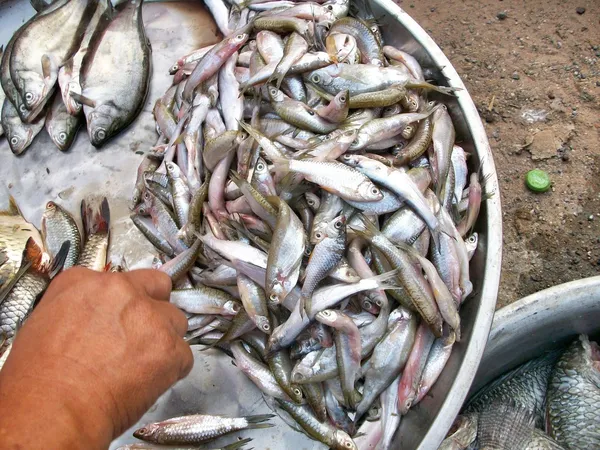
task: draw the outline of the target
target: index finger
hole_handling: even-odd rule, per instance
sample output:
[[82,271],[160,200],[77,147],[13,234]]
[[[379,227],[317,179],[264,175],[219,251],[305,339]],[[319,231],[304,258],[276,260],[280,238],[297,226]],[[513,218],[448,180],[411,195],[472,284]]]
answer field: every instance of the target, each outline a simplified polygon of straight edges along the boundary
[[148,296],[157,300],[169,301],[170,295],[172,288],[172,282],[170,277],[163,272],[153,269],[141,269],[123,273],[132,283],[145,290]]

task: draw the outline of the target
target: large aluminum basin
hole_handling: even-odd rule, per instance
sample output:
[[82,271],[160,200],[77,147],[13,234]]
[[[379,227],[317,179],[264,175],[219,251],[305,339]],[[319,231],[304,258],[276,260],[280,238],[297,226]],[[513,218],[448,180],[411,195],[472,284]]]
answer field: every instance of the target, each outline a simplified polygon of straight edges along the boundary
[[[83,128],[69,153],[62,153],[55,149],[47,136],[40,135],[29,150],[20,158],[13,157],[5,140],[0,140],[0,178],[10,189],[29,220],[38,224],[46,201],[56,200],[71,211],[78,211],[81,197],[91,192],[109,197],[113,222],[113,253],[127,255],[127,262],[149,260],[150,248],[131,228],[126,205],[135,179],[135,172],[141,158],[135,151],[150,147],[156,140],[151,112],[153,103],[170,85],[167,69],[177,57],[214,40],[215,25],[196,2],[166,2],[162,3],[147,3],[144,8],[144,19],[153,50],[153,74],[150,93],[143,112],[129,129],[99,151],[92,148]],[[385,41],[415,55],[438,83],[459,88],[454,99],[445,98],[456,126],[458,142],[472,155],[469,162],[471,170],[479,170],[486,180],[485,191],[493,195],[483,203],[476,230],[479,234],[479,247],[471,263],[471,276],[475,291],[460,311],[463,321],[462,340],[455,348],[446,368],[428,396],[404,417],[397,434],[394,447],[401,449],[436,449],[450,427],[468,392],[478,367],[489,332],[495,307],[500,277],[502,242],[502,219],[499,190],[492,153],[481,121],[472,100],[454,68],[429,35],[406,13],[390,0],[371,0],[370,4],[381,25]],[[257,412],[256,403],[251,409],[248,405],[222,406],[225,398],[241,400],[234,396],[223,397],[225,391],[232,392],[225,384],[219,391],[217,378],[225,373],[217,370],[208,373],[205,368],[220,361],[223,357],[210,352],[195,352],[197,364],[191,375],[166,394],[139,423],[176,414],[196,412],[225,413]],[[14,30],[34,13],[26,0],[0,0],[0,44],[5,44]],[[276,431],[262,430],[265,441],[252,443],[257,448],[289,448],[289,438],[300,448],[323,448],[311,443],[295,432],[284,433],[280,425]],[[241,397],[247,396],[251,405],[258,397],[251,395],[255,386],[247,384],[235,388]],[[194,395],[179,395],[184,390]],[[132,249],[133,241],[139,244]]]

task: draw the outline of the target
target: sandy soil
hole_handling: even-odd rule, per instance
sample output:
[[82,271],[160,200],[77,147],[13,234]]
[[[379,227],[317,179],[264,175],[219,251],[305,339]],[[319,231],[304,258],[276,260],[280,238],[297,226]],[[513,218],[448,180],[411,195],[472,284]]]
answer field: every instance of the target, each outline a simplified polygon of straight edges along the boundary
[[[568,281],[600,274],[600,86],[600,2],[593,0],[511,0],[443,0],[413,1],[397,0],[399,4],[427,30],[444,51],[462,77],[484,120],[498,171],[504,216],[504,257],[498,307],[545,288]],[[544,194],[531,193],[524,184],[525,174],[534,168],[544,169],[551,177],[552,189]]]

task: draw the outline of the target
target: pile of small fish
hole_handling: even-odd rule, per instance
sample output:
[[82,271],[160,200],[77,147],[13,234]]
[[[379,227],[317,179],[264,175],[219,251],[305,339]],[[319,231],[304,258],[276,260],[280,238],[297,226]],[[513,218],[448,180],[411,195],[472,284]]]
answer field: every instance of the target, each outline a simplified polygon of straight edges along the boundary
[[85,117],[90,141],[94,147],[99,147],[131,123],[141,110],[149,87],[150,75],[151,49],[145,35],[141,12],[142,0],[129,1],[115,13],[109,0],[57,0],[48,5],[41,1],[33,2],[40,11],[16,31],[1,55],[0,72],[0,98],[1,118],[0,135],[5,134],[12,152],[19,156],[29,147],[36,135],[45,127],[54,144],[63,152],[69,149]]
[[101,202],[86,200],[81,201],[81,216],[84,232],[82,236],[75,220],[71,214],[59,205],[51,201],[47,203],[42,219],[41,232],[24,218],[13,198],[11,196],[8,210],[0,212],[0,370],[8,354],[15,335],[46,289],[51,279],[62,270],[77,265],[98,271],[107,270],[107,255],[109,243],[109,231],[110,215],[108,203],[105,197]]
[[[473,230],[483,196],[477,172],[469,175],[466,152],[455,144],[455,130],[446,105],[427,97],[430,91],[452,96],[452,90],[427,83],[418,62],[411,55],[385,44],[372,14],[356,12],[348,0],[317,2],[232,2],[231,7],[221,0],[205,1],[225,38],[220,42],[185,55],[170,68],[175,82],[153,107],[160,139],[138,167],[131,220],[160,253],[155,265],[172,277],[175,287],[170,300],[189,316],[189,341],[223,349],[233,357],[238,368],[312,437],[333,448],[389,448],[402,416],[426,395],[441,373],[461,332],[459,308],[473,289],[469,276],[469,262],[478,242]],[[205,416],[172,419],[189,423],[191,427],[171,433],[169,421],[139,429],[135,435],[147,441],[173,444],[205,442],[212,434],[193,434],[192,429],[204,429]]]
[[491,448],[499,450],[585,450],[600,447],[600,346],[582,335],[565,349],[555,350],[536,358],[501,376],[479,391],[467,404],[462,413],[456,420],[452,430],[439,450],[456,450],[476,448]]

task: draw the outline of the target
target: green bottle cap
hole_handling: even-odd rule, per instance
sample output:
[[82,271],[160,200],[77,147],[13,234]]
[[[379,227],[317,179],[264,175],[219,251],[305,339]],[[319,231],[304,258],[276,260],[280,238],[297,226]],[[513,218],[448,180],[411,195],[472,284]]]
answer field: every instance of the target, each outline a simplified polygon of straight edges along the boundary
[[528,172],[526,176],[526,184],[528,188],[532,191],[541,193],[549,190],[551,185],[550,179],[548,175],[545,171],[539,169],[535,169]]

